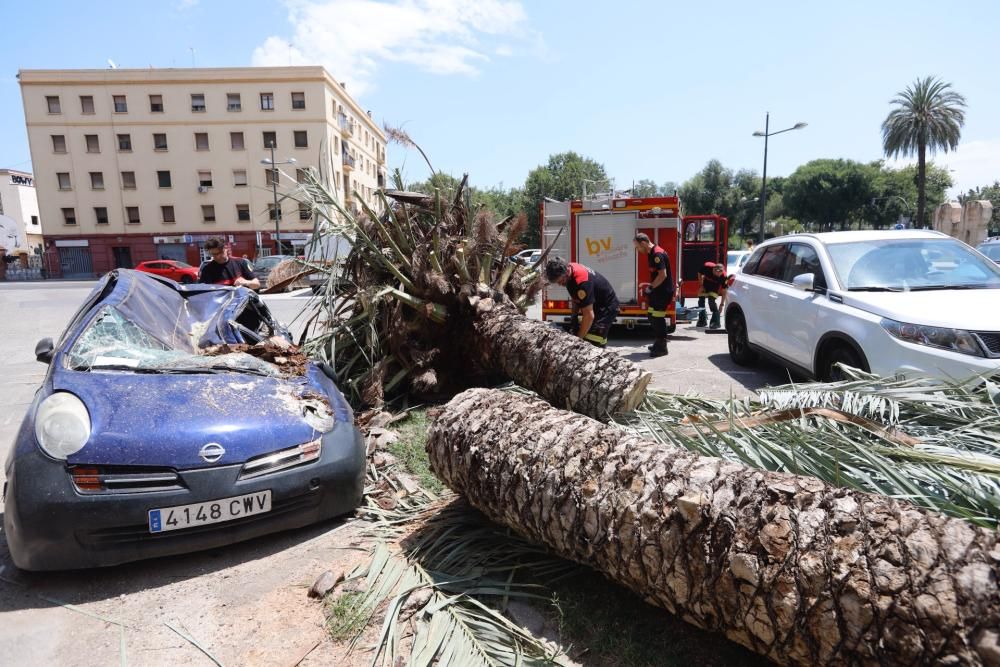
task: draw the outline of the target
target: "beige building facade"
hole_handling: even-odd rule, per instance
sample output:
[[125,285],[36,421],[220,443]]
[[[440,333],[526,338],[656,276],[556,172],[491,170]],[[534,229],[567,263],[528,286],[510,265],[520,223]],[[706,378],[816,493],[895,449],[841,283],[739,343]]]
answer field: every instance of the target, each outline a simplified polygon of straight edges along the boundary
[[372,119],[322,67],[298,67],[122,70],[22,70],[19,75],[46,250],[63,277],[84,277],[154,259],[175,259],[194,264],[201,260],[204,240],[222,235],[236,256],[300,252],[314,225],[311,216],[292,199],[279,202],[280,248],[276,240],[271,168],[261,163],[273,155],[279,164],[278,197],[293,190],[302,170],[328,159],[338,192],[348,208],[360,208],[363,202],[378,210],[377,190],[385,185],[386,139]]
[[39,212],[33,177],[31,173],[10,169],[0,169],[0,255],[35,255],[42,247],[42,235]]

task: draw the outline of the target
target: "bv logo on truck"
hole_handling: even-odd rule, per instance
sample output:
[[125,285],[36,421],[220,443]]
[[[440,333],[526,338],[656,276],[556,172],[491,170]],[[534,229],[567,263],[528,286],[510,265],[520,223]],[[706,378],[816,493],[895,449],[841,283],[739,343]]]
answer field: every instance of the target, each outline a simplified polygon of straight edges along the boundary
[[624,245],[613,246],[613,238],[609,235],[608,237],[596,239],[585,237],[584,240],[588,256],[594,258],[599,262],[603,262],[609,260],[624,257],[630,249]]

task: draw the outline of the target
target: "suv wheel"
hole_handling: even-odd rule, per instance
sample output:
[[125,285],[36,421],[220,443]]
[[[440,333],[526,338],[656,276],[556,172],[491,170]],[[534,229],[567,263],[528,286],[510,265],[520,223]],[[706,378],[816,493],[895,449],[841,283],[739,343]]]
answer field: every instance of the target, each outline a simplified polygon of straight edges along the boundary
[[851,347],[844,343],[837,343],[824,354],[819,376],[825,382],[837,382],[850,379],[848,375],[842,370],[838,363],[868,372],[868,366],[863,357]]
[[737,365],[746,366],[753,364],[757,358],[757,354],[750,346],[746,324],[743,314],[737,311],[727,315],[726,324],[728,339],[728,347],[731,358]]

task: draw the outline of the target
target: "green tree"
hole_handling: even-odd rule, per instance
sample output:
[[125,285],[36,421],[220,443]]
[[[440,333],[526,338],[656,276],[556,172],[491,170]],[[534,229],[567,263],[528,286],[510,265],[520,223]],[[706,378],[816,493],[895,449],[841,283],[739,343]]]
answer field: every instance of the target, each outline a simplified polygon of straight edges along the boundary
[[[875,171],[872,198],[865,210],[863,217],[865,222],[872,227],[880,229],[891,227],[902,217],[909,218],[914,227],[920,227],[916,223],[915,208],[918,196],[917,187],[918,170],[916,166],[909,166],[898,169],[887,168],[881,160],[870,164]],[[952,184],[950,176],[946,169],[930,164],[926,170],[926,200],[929,208],[933,208],[947,200],[947,190]]]
[[632,190],[633,196],[642,198],[659,196],[661,192],[659,187],[654,180],[646,179],[640,179],[635,185]]
[[804,223],[816,225],[822,230],[829,230],[839,223],[840,229],[847,229],[855,222],[862,222],[865,208],[873,197],[873,183],[876,170],[871,166],[848,160],[818,159],[801,166],[783,183],[781,197],[786,216]]
[[956,149],[964,123],[966,102],[963,96],[951,89],[951,85],[933,77],[927,77],[916,81],[889,103],[895,105],[882,124],[883,151],[889,158],[917,154],[917,226],[923,226],[927,221],[925,216],[926,200],[926,155],[928,148],[933,155],[939,148],[945,152]]
[[558,200],[578,199],[583,195],[585,181],[588,192],[593,192],[595,188],[608,183],[608,177],[602,164],[571,151],[550,156],[547,164],[538,166],[528,174],[523,191],[527,205],[528,228],[525,235],[527,243],[539,244],[541,239],[540,226],[540,209],[543,199],[547,197]]

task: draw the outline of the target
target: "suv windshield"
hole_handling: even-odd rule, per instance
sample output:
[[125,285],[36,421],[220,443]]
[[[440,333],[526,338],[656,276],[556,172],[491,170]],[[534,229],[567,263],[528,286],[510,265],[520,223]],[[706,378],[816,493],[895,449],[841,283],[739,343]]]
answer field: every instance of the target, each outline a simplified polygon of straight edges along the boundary
[[906,291],[956,289],[1000,288],[1000,268],[985,261],[963,244],[953,239],[891,239],[828,244],[827,249],[841,283],[846,289],[855,291],[876,290]]
[[206,373],[229,371],[278,376],[278,369],[271,364],[243,352],[234,352],[216,355],[204,355],[173,348],[158,339],[122,315],[115,307],[104,307],[74,343],[67,356],[68,366],[75,370],[88,371],[98,369],[164,373]]
[[978,246],[977,250],[992,260],[1000,263],[1000,243],[995,242]]

